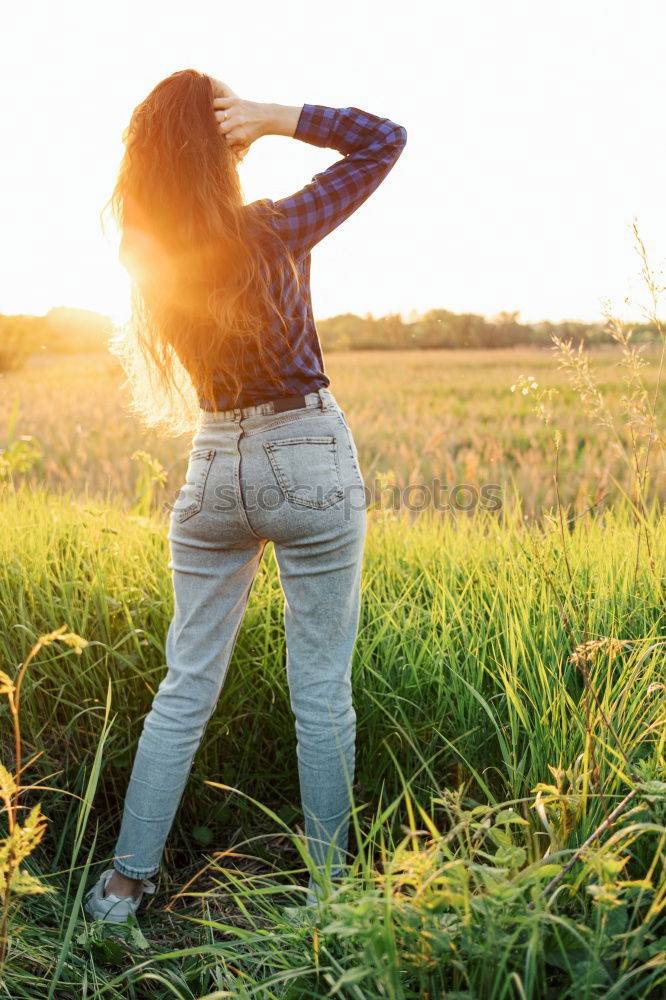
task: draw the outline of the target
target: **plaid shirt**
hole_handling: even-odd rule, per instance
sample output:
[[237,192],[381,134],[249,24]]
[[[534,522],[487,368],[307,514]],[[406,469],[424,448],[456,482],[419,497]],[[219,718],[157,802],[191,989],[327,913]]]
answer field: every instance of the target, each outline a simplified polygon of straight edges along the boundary
[[302,276],[302,288],[299,293],[294,276],[287,270],[284,293],[279,304],[282,316],[290,318],[290,340],[292,356],[284,358],[281,373],[286,382],[282,391],[257,371],[254,376],[246,358],[243,392],[235,404],[231,395],[222,388],[216,394],[216,409],[222,410],[253,405],[284,395],[303,395],[330,385],[330,380],[324,371],[321,348],[313,316],[310,292],[310,252],[315,245],[353,213],[379,185],[393,167],[406,143],[406,129],[386,118],[382,118],[353,107],[336,108],[304,103],[293,137],[316,146],[335,149],[345,156],[314,177],[307,185],[292,195],[276,201],[261,198],[246,207],[255,211],[270,210],[270,218],[281,240],[293,254]]

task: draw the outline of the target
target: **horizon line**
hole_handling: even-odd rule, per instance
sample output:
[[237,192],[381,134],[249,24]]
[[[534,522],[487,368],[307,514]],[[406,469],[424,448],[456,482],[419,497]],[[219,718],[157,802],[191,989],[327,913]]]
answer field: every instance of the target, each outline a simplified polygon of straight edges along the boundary
[[[578,323],[586,325],[601,324],[607,322],[601,314],[595,320],[578,316],[566,316],[556,319],[541,316],[540,320],[522,318],[520,310],[499,310],[493,314],[471,310],[456,311],[444,306],[432,306],[424,310],[419,310],[414,307],[406,310],[398,310],[377,314],[368,309],[363,313],[356,313],[349,310],[325,316],[314,317],[315,323],[326,321],[349,315],[362,319],[380,320],[389,316],[399,316],[405,326],[422,319],[426,313],[441,310],[456,316],[474,315],[492,322],[502,314],[509,316],[515,314],[517,324],[527,326],[534,326],[543,323],[561,324],[566,323]],[[86,313],[109,320],[116,329],[119,325],[110,314],[86,307],[59,304],[51,306],[45,313],[21,312],[7,313],[0,311],[0,316],[10,317],[21,316],[45,319],[51,312],[59,310]],[[622,321],[629,324],[650,323],[653,320],[636,318]],[[419,319],[408,319],[409,313],[416,313]]]

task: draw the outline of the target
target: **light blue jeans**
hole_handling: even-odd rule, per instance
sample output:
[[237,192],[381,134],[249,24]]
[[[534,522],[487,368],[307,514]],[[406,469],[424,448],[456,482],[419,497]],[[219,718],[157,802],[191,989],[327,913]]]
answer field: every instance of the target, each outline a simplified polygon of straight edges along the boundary
[[[272,540],[285,599],[286,669],[297,742],[297,756],[306,845],[313,862],[322,873],[330,850],[332,877],[340,875],[346,863],[355,763],[356,714],[352,703],[351,662],[359,621],[360,583],[366,528],[366,495],[356,447],[343,412],[328,388],[306,395],[307,407],[275,413],[272,403],[221,412],[204,412],[192,443],[186,481],[171,512],[169,534],[175,610],[166,636],[166,671],[144,722],[125,798],[122,822],[114,854],[114,868],[132,878],[155,875],[197,750],[220,694],[253,582],[267,542]],[[307,900],[311,906],[320,889],[310,876]]]

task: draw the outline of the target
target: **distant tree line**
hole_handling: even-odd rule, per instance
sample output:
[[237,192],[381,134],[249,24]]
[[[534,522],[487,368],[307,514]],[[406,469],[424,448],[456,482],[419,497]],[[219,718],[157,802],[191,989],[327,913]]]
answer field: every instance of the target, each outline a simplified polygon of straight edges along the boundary
[[[552,333],[577,343],[583,340],[590,345],[614,342],[605,322],[592,323],[565,321],[557,323],[546,321],[529,324],[519,322],[519,312],[503,312],[491,319],[472,313],[457,314],[443,309],[433,309],[405,323],[399,314],[390,314],[376,319],[369,313],[362,317],[349,313],[317,321],[317,327],[324,350],[383,349],[424,349],[428,348],[467,349],[488,349],[527,345],[550,347]],[[650,342],[658,339],[658,332],[653,324],[631,324],[633,331],[632,339],[638,342]]]
[[[316,323],[324,350],[379,349],[383,350],[440,348],[451,349],[488,349],[526,345],[550,347],[552,333],[577,343],[584,339],[588,346],[613,342],[604,322],[592,323],[569,321],[555,323],[547,321],[529,324],[519,322],[519,312],[503,312],[491,319],[472,313],[457,314],[443,309],[434,309],[422,314],[412,312],[407,322],[397,313],[375,318],[369,313],[362,317],[348,312]],[[56,307],[43,316],[0,314],[0,372],[19,368],[32,355],[41,351],[58,352],[84,352],[104,349],[113,325],[109,317],[87,310]],[[658,339],[658,332],[652,324],[632,324],[635,342],[650,342]]]
[[113,329],[113,324],[109,317],[103,316],[93,311],[56,306],[43,316],[25,315],[0,315],[0,372],[14,370],[21,367],[30,356],[41,351],[68,353],[95,351],[104,348],[106,339]]

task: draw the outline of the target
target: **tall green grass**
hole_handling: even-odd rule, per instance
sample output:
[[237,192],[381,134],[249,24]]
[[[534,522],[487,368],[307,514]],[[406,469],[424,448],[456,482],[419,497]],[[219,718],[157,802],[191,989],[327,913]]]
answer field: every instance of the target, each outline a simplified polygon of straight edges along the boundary
[[[647,511],[652,560],[636,559],[636,518],[620,505],[612,512],[529,526],[505,508],[493,515],[406,519],[379,510],[371,516],[363,581],[362,615],[352,671],[358,724],[352,878],[328,900],[316,929],[294,928],[283,919],[277,904],[302,895],[306,884],[293,726],[283,661],[282,599],[271,547],[258,574],[222,695],[206,731],[166,849],[159,893],[140,914],[144,935],[115,944],[84,923],[63,952],[63,926],[82,918],[70,881],[110,863],[134,748],[164,667],[164,637],[172,609],[165,521],[95,502],[6,487],[0,499],[0,563],[0,666],[12,675],[40,637],[63,624],[89,642],[81,654],[51,646],[30,664],[22,686],[22,735],[32,761],[24,804],[41,801],[49,829],[28,863],[60,893],[24,898],[12,909],[5,992],[15,998],[44,996],[38,980],[58,973],[57,998],[92,996],[435,998],[446,997],[656,997],[666,986],[664,716],[666,522],[657,506]],[[632,790],[634,796],[549,892],[546,887]],[[2,757],[9,767],[12,748],[2,714]],[[89,807],[76,856],[78,822]]]

